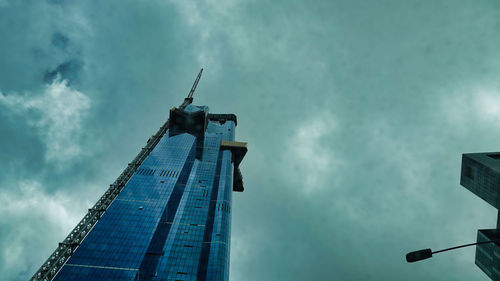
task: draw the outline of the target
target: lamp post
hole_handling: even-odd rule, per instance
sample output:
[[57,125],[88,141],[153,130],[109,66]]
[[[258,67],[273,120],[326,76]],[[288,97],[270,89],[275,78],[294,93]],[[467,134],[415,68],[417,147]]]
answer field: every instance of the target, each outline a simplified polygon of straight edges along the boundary
[[479,242],[468,244],[462,245],[441,250],[435,251],[433,251],[429,248],[411,252],[407,254],[406,255],[406,259],[408,263],[412,263],[418,261],[430,258],[435,254],[460,248],[471,246],[478,245],[486,244],[496,242],[500,242],[500,239],[497,239],[493,240],[481,242]]

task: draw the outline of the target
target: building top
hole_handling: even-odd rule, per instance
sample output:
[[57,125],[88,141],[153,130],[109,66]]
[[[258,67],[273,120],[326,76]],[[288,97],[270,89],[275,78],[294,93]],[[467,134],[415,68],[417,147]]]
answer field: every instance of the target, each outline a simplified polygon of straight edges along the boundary
[[209,107],[207,106],[197,106],[192,104],[188,104],[184,109],[184,112],[193,113],[201,111],[205,111],[203,112],[207,113],[209,112]]
[[497,152],[493,153],[481,153],[463,154],[461,171],[460,184],[494,207],[500,210],[500,153]]
[[470,153],[464,154],[464,156],[469,158],[488,168],[497,173],[500,173],[500,152],[483,152],[481,153]]

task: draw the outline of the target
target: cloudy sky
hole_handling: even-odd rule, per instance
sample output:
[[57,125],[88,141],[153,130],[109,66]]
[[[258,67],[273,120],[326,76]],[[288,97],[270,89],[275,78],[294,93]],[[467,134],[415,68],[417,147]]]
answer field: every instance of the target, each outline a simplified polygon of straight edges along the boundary
[[462,152],[500,151],[500,4],[496,1],[389,0],[373,1],[334,0],[318,1],[168,0],[132,1],[0,0],[0,271],[2,280],[25,280],[30,277],[157,129],[166,119],[170,108],[181,103],[201,66],[206,69],[195,96],[195,104],[209,105],[214,113],[234,113],[238,115],[237,140],[248,141],[249,151],[241,167],[247,190],[234,195],[230,278],[234,281],[355,280],[490,280],[474,264],[474,247],[444,254],[418,264],[407,264],[403,256],[409,251],[425,248],[439,249],[475,241],[478,228],[494,228],[497,211],[458,184]]

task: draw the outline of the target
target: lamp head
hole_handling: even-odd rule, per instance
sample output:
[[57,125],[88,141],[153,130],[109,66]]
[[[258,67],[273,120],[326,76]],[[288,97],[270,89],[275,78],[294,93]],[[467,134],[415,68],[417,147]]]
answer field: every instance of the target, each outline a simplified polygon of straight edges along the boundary
[[431,256],[432,258],[432,250],[430,249],[421,249],[423,250],[414,251],[407,254],[406,257],[407,262],[411,263],[414,262],[430,258]]

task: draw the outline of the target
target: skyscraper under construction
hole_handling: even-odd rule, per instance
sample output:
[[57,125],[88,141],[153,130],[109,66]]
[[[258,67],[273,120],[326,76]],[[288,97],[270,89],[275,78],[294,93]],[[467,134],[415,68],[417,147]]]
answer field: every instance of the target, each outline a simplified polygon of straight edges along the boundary
[[235,114],[210,114],[208,106],[196,106],[192,104],[194,91],[202,74],[201,70],[190,92],[181,105],[170,110],[169,120],[148,140],[146,145],[105,193],[35,274],[30,280],[228,280],[232,191],[243,191],[243,184],[239,164],[247,151],[246,143],[234,142],[237,120]]

